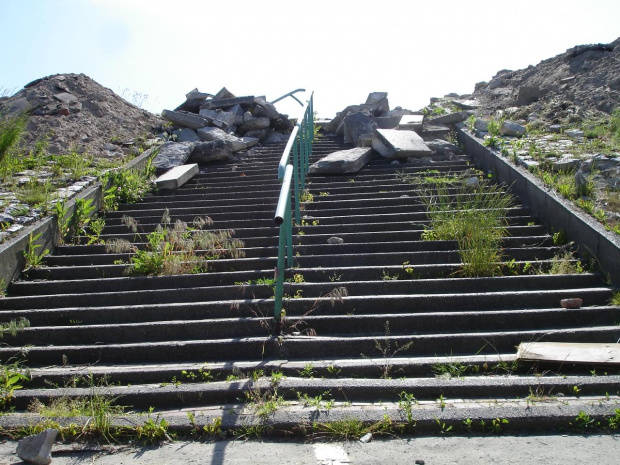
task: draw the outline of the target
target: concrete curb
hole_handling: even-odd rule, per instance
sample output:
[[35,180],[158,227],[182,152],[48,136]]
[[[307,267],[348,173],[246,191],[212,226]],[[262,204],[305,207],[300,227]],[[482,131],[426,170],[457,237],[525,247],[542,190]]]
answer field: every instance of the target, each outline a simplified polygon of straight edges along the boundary
[[458,141],[465,145],[468,154],[474,158],[476,165],[485,171],[491,171],[496,174],[499,181],[510,186],[513,193],[520,197],[521,201],[530,208],[532,215],[539,217],[546,225],[557,231],[563,230],[569,240],[578,245],[580,255],[585,257],[588,252],[594,256],[610,282],[616,287],[620,287],[620,237],[608,231],[599,223],[570,202],[551,190],[541,181],[523,167],[515,166],[495,151],[482,145],[482,140],[470,134],[461,124],[457,129]]
[[[0,282],[4,280],[5,289],[0,289],[0,293],[7,289],[12,281],[18,279],[25,267],[25,261],[23,253],[28,247],[30,233],[34,237],[41,233],[41,237],[34,243],[43,246],[38,250],[43,251],[47,249],[52,253],[58,242],[58,231],[57,220],[55,216],[49,216],[25,228],[13,238],[0,245]],[[97,182],[67,202],[68,217],[74,213],[76,198],[91,199],[96,207],[95,213],[99,211],[102,205],[103,191],[101,183]],[[156,147],[146,151],[126,164],[122,169],[138,169],[144,166]]]

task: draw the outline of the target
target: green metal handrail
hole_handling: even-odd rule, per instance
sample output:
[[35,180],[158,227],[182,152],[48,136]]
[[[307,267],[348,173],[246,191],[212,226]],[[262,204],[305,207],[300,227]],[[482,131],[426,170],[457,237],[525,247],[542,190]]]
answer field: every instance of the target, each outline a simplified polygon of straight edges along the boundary
[[278,259],[276,270],[276,282],[274,315],[275,323],[275,333],[279,334],[281,330],[281,318],[285,269],[293,266],[292,211],[291,190],[294,189],[295,207],[295,223],[300,225],[300,193],[305,190],[305,176],[309,167],[309,161],[312,150],[312,141],[314,136],[313,115],[313,92],[311,92],[310,97],[302,109],[301,115],[291,134],[279,163],[278,172],[278,178],[282,183],[281,189],[274,219],[275,223],[280,227],[279,236]]

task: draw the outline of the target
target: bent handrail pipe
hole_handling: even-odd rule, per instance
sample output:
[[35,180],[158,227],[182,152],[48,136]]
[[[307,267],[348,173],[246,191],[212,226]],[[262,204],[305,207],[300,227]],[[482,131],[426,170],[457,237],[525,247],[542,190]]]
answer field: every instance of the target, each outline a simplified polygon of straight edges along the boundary
[[270,102],[272,104],[274,104],[288,97],[290,97],[297,101],[301,106],[304,106],[303,102],[298,99],[298,98],[294,96],[295,93],[300,92],[305,92],[305,89],[299,88],[288,93]]
[[[279,335],[281,331],[281,319],[285,270],[287,266],[292,266],[292,229],[291,206],[291,185],[293,174],[293,166],[289,164],[286,168],[281,188],[277,207],[273,222],[280,226],[279,237],[277,265],[275,270],[276,286],[274,298],[274,319],[275,321],[274,334]],[[285,259],[288,254],[288,260]]]
[[282,156],[279,163],[278,170],[278,180],[282,180],[285,174],[285,170],[289,162],[290,158],[291,151],[296,150],[296,144],[297,136],[299,132],[299,127],[295,126],[290,136]]

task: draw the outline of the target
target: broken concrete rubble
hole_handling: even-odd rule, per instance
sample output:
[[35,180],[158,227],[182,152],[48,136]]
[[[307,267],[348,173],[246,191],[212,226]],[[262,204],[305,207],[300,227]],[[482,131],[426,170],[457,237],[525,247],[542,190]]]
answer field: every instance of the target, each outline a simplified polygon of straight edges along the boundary
[[327,174],[348,173],[357,172],[371,160],[374,151],[370,148],[360,147],[347,150],[334,152],[323,158],[310,166],[309,173],[316,174]]
[[352,143],[357,146],[358,144],[359,137],[366,134],[373,134],[374,130],[378,128],[378,125],[374,116],[371,111],[365,110],[359,112],[351,113],[344,118],[344,143]]
[[[247,96],[237,97],[224,87],[215,95],[201,92],[195,89],[186,94],[186,101],[174,111],[166,110],[162,111],[162,117],[178,128],[171,133],[175,134],[179,143],[190,143],[190,146],[173,147],[168,143],[157,161],[158,169],[164,169],[189,160],[200,163],[223,159],[235,153],[245,150],[261,141],[269,143],[288,139],[293,125],[287,117],[278,113],[277,109],[263,97]],[[166,160],[167,154],[171,157]]]
[[415,131],[410,131],[383,129],[377,129],[372,144],[373,149],[380,153],[384,158],[389,159],[430,156],[431,151],[420,136]]

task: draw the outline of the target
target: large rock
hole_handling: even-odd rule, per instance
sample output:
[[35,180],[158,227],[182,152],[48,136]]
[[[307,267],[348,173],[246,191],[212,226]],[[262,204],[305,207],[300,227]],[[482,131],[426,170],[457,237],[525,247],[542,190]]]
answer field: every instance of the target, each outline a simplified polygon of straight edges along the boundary
[[52,448],[57,435],[57,429],[48,429],[36,435],[27,437],[19,441],[16,451],[19,458],[23,461],[37,465],[46,465],[50,464],[52,460],[51,453]]
[[373,134],[374,130],[378,128],[378,125],[372,112],[368,111],[362,111],[347,115],[344,119],[344,143],[352,143],[357,146],[359,136],[366,134]]
[[515,122],[509,120],[505,120],[500,127],[500,134],[502,135],[509,136],[520,137],[524,135],[526,131],[525,127]]
[[381,154],[384,158],[389,159],[416,157],[423,157],[431,155],[432,152],[417,133],[413,131],[394,130],[386,129],[376,129],[375,136],[372,142],[372,148]]
[[274,105],[268,102],[264,99],[260,97],[257,97],[253,100],[256,106],[254,112],[254,116],[261,117],[266,117],[271,120],[275,120],[280,116]]
[[338,113],[334,119],[333,119],[327,124],[323,127],[324,131],[328,133],[336,134],[344,119],[348,114],[360,111],[361,109],[360,105],[353,105],[346,107],[343,111]]
[[374,118],[376,121],[379,128],[384,129],[394,129],[398,127],[401,120],[402,116],[382,116]]
[[389,112],[389,103],[387,98],[388,94],[387,92],[371,92],[368,96],[365,104],[364,105],[366,109],[371,109],[377,117],[385,113]]
[[213,99],[216,100],[226,99],[235,98],[235,95],[229,91],[226,87],[224,87],[213,96]]
[[193,129],[185,128],[181,128],[172,132],[176,137],[176,142],[196,142],[201,141],[197,134]]
[[373,155],[373,151],[371,148],[361,147],[332,153],[321,159],[309,167],[309,173],[319,174],[325,174],[350,173],[359,171],[362,168],[369,162]]
[[160,148],[152,163],[154,167],[161,170],[168,169],[184,164],[189,158],[194,147],[194,143],[188,142],[165,142]]
[[199,115],[204,116],[210,118],[214,121],[219,121],[225,124],[216,124],[216,126],[227,128],[236,124],[236,114],[231,112],[227,112],[220,109],[215,110],[203,109],[199,109]]
[[162,118],[176,125],[193,129],[196,129],[207,126],[212,124],[219,127],[223,127],[224,123],[216,121],[209,117],[186,112],[178,111],[162,110]]
[[228,145],[224,141],[216,140],[217,141],[201,142],[195,144],[188,160],[193,163],[206,163],[214,161],[226,159],[232,155],[232,151]]
[[440,139],[436,139],[425,144],[433,151],[437,152],[438,155],[446,155],[447,153],[460,154],[462,153],[459,147],[447,141]]
[[256,118],[252,118],[245,122],[239,126],[238,130],[242,135],[250,131],[265,129],[270,126],[270,120],[265,117],[260,117]]
[[200,139],[206,141],[215,141],[219,140],[224,142],[230,148],[232,152],[235,152],[246,149],[247,147],[246,143],[241,139],[235,136],[228,134],[222,130],[218,128],[212,127],[207,127],[198,129],[197,134]]
[[219,99],[213,98],[215,99],[205,101],[201,108],[202,109],[204,108],[209,109],[226,108],[231,107],[235,105],[250,105],[254,103],[254,96],[246,96],[242,97],[226,98]]

